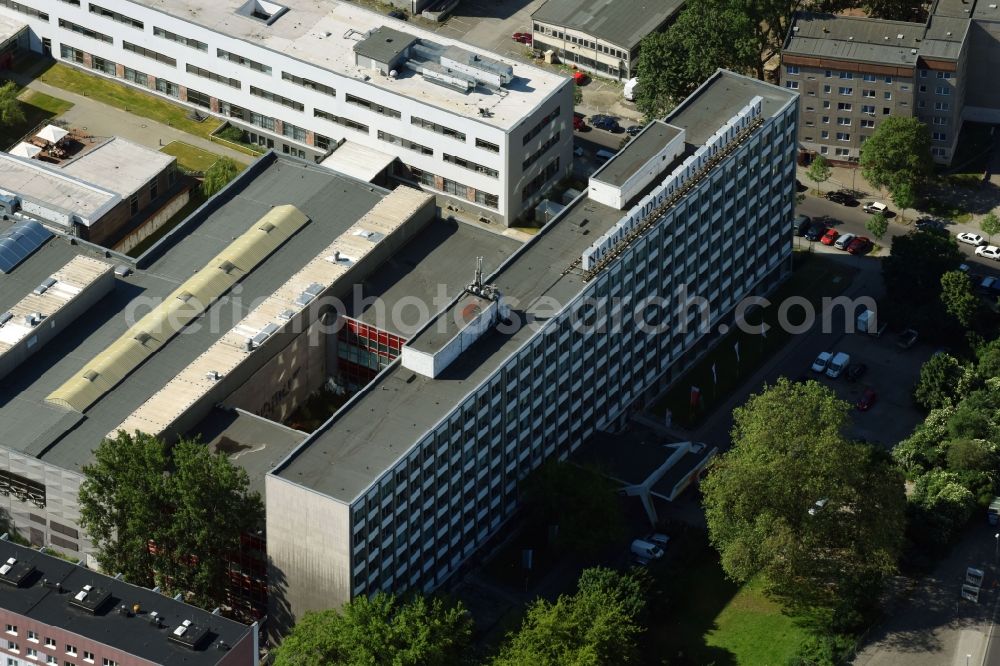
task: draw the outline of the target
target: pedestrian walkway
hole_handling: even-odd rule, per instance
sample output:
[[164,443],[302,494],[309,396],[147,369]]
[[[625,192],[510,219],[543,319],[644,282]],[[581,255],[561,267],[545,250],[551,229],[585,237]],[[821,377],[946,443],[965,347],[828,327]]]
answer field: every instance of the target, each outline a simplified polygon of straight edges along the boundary
[[[74,106],[58,118],[96,137],[107,137],[118,136],[157,150],[174,141],[180,141],[219,155],[230,157],[240,163],[249,164],[255,159],[251,156],[147,118],[135,115],[87,97],[18,74],[8,73],[10,77],[25,88],[72,102]],[[213,117],[204,122],[217,122]]]

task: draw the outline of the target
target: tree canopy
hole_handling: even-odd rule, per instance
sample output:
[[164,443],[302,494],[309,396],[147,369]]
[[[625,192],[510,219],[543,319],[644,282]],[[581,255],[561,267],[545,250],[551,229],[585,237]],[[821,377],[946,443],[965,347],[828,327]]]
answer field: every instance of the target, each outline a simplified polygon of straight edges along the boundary
[[877,240],[881,240],[882,238],[888,230],[888,221],[883,213],[876,213],[867,220],[865,225],[867,230]]
[[[882,119],[873,134],[862,146],[860,160],[863,176],[873,186],[878,188],[885,187],[895,196],[899,194],[911,199],[918,188],[932,172],[933,162],[930,151],[931,139],[928,127],[914,117],[889,116]],[[902,207],[911,205],[907,200]]]
[[220,191],[232,180],[239,174],[240,170],[239,165],[232,159],[228,157],[221,157],[209,167],[205,173],[202,185],[202,192],[206,197],[210,197]]
[[259,495],[250,491],[246,471],[233,466],[225,455],[212,453],[197,441],[182,440],[171,448],[157,438],[139,432],[133,435],[119,433],[115,439],[105,439],[95,452],[95,461],[83,469],[84,480],[79,491],[81,522],[95,544],[98,562],[105,571],[119,573],[130,583],[150,587],[157,585],[170,593],[189,593],[193,602],[208,607],[218,606],[225,598],[227,559],[239,547],[241,534],[257,528],[262,522],[263,508]]
[[585,569],[579,580],[577,593],[570,595],[561,595],[554,604],[540,598],[530,606],[520,628],[508,636],[507,641],[492,662],[492,666],[613,666],[637,662],[636,642],[642,631],[642,616],[644,612],[647,583],[642,570],[623,573],[603,568]]
[[962,369],[957,359],[946,353],[940,353],[933,356],[921,367],[920,376],[914,391],[914,398],[918,405],[929,410],[952,404],[957,398],[956,394],[958,383],[962,375]]
[[932,338],[936,332],[941,339],[952,334],[956,325],[943,325],[952,320],[945,311],[941,299],[943,274],[956,269],[961,263],[962,255],[954,238],[947,235],[928,231],[917,231],[892,237],[890,255],[882,260],[882,271],[888,298],[889,318],[898,320],[900,325],[915,326]]
[[817,186],[831,177],[832,173],[832,169],[828,160],[821,155],[817,155],[812,161],[808,168],[807,173],[808,178],[813,181]]
[[904,500],[902,476],[888,456],[868,445],[850,441],[842,434],[850,407],[817,382],[795,383],[782,379],[734,411],[733,448],[716,460],[702,486],[710,539],[720,553],[723,568],[731,578],[743,582],[762,574],[769,594],[824,628],[850,627],[875,600],[883,578],[892,571],[901,545]]
[[992,240],[992,236],[1000,233],[1000,218],[995,213],[991,211],[980,220],[980,226],[983,232],[988,236],[990,241]]
[[439,598],[416,596],[403,600],[380,591],[371,597],[357,597],[340,609],[306,613],[273,653],[274,666],[370,666],[378,664],[397,666],[453,666],[464,662],[470,646],[473,622],[471,617],[461,604],[449,605]]
[[14,125],[25,121],[25,116],[21,102],[17,98],[19,91],[18,86],[12,80],[0,85],[0,124],[7,125]]
[[973,292],[971,280],[964,271],[952,270],[943,274],[941,278],[941,300],[945,310],[957,320],[961,326],[967,329],[972,326],[979,306],[979,300]]
[[871,18],[902,21],[913,21],[924,22],[925,16],[922,0],[863,0],[862,7]]

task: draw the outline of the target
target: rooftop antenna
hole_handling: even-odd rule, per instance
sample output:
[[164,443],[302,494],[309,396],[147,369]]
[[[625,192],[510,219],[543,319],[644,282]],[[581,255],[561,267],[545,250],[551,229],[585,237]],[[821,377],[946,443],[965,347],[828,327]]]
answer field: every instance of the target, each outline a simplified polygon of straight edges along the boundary
[[482,269],[483,265],[483,257],[478,255],[477,260],[477,265],[473,287],[477,290],[481,289],[483,285],[483,273]]

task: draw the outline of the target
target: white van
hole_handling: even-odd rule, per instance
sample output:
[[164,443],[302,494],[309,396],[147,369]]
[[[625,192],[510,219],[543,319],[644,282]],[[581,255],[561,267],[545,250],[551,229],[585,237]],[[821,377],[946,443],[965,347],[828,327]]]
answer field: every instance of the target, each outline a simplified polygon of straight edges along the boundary
[[603,164],[615,156],[616,153],[605,149],[601,149],[596,151],[595,156],[596,160],[599,164]]
[[647,561],[660,558],[664,555],[664,551],[654,543],[640,539],[635,539],[631,545],[631,552],[634,557],[638,559]]

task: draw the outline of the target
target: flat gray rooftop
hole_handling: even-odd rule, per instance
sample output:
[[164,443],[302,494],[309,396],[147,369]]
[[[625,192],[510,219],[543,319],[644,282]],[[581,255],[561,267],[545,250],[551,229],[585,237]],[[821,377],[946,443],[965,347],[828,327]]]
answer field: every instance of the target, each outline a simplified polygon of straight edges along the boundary
[[490,274],[523,244],[506,236],[454,221],[435,219],[361,284],[363,300],[353,299],[348,313],[364,322],[409,339],[435,314],[455,297],[474,279],[475,257],[484,257],[484,273]]
[[926,25],[922,23],[892,21],[857,17],[801,12],[795,16],[783,49],[783,54],[790,54],[902,66],[913,66],[918,59],[912,50],[920,48]]
[[[678,128],[657,120],[648,125],[610,160],[590,177],[620,188],[634,173],[644,165],[670,141],[674,139],[680,132]],[[678,158],[681,162],[686,158],[687,154],[683,154]]]
[[52,205],[63,211],[73,212],[84,218],[92,221],[104,214],[120,201],[115,192],[88,182],[83,179],[52,165],[13,156],[6,153],[0,153],[0,189],[16,193],[33,200]]
[[580,31],[630,50],[640,42],[642,38],[658,28],[683,6],[683,0],[548,0],[532,14],[532,19]]
[[127,198],[165,169],[177,159],[170,155],[150,149],[119,137],[112,137],[100,145],[61,165],[62,171],[87,182],[92,183]]
[[[586,248],[621,219],[622,212],[584,198],[555,219],[486,281],[497,286],[522,323],[534,318],[536,325],[522,325],[514,332],[489,331],[434,380],[405,369],[397,360],[318,431],[274,474],[348,504],[353,501],[409,450],[422,437],[534,335],[538,323],[552,316],[551,300],[564,305],[580,294],[586,285],[579,270],[563,273]],[[686,130],[687,140],[703,142],[756,95],[763,97],[763,114],[770,117],[797,97],[793,92],[720,70],[665,120]],[[438,315],[455,320],[454,306]]]
[[[66,469],[77,470],[88,461],[102,438],[248,313],[254,304],[288,280],[320,249],[329,245],[383,196],[384,190],[293,159],[266,156],[255,178],[249,169],[242,185],[226,191],[221,207],[192,228],[185,228],[153,264],[118,282],[114,291],[47,345],[44,353],[31,356],[0,387],[0,428],[5,446],[27,452]],[[275,205],[293,203],[312,220],[238,284],[237,289],[214,304],[198,322],[173,339],[82,415],[47,404],[46,397],[128,329],[127,314],[131,312],[133,321],[180,285]],[[7,276],[0,276],[0,293],[6,298],[8,279],[37,286],[38,278],[53,272],[49,259],[60,265],[73,254],[66,241],[58,240],[34,255]]]
[[380,26],[373,31],[365,38],[354,45],[355,53],[381,63],[389,63],[393,61],[412,44],[416,41],[417,37],[386,26]]
[[467,292],[462,294],[457,302],[448,309],[450,316],[437,318],[434,326],[427,327],[409,342],[409,346],[419,351],[432,354],[439,351],[462,330],[490,307],[492,301],[476,294]]

